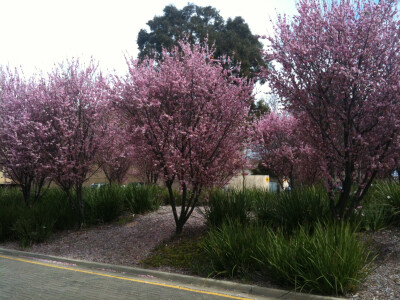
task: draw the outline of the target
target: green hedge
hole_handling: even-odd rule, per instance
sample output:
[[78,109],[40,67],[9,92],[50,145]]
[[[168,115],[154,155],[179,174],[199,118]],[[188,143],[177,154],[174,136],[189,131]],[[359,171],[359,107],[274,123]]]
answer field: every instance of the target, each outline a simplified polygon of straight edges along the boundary
[[[76,214],[72,209],[67,196],[65,192],[58,188],[49,188],[37,204],[31,207],[27,207],[23,200],[22,194],[18,188],[11,189],[0,189],[0,240],[9,240],[18,239],[21,243],[22,247],[27,247],[33,243],[45,241],[51,234],[55,230],[64,230],[78,227]],[[113,186],[106,185],[96,189],[85,188],[83,194],[85,217],[85,223],[87,226],[101,223],[114,221],[126,211],[130,211],[134,213],[141,213],[157,209],[160,204],[159,188],[154,186],[129,187]]]
[[274,281],[280,284],[291,286],[297,290],[330,295],[342,295],[356,290],[357,286],[369,272],[369,266],[374,257],[367,251],[367,246],[357,237],[354,226],[349,223],[336,223],[330,224],[316,223],[313,230],[306,226],[301,226],[289,236],[280,230],[276,231],[265,226],[251,225],[244,227],[239,222],[229,221],[218,228],[211,229],[204,241],[204,249],[211,261],[215,274],[225,274],[231,276],[249,277],[260,276],[265,279]]

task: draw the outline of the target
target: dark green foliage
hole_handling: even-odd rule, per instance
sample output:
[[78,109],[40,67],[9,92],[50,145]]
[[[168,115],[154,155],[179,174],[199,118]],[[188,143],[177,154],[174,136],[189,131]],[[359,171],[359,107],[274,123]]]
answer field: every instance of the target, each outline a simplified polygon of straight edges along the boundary
[[[167,188],[163,187],[164,188],[160,188],[159,193],[159,197],[161,201],[164,205],[170,205],[170,201],[169,192]],[[176,205],[177,206],[181,206],[181,198],[182,198],[178,190],[174,189],[173,188],[173,193]]]
[[125,193],[126,205],[130,212],[137,214],[143,213],[151,211],[158,209],[161,203],[161,197],[160,192],[161,194],[161,189],[154,185],[144,185],[140,186],[130,186],[126,187]]
[[258,40],[251,32],[245,20],[241,17],[236,17],[233,19],[228,18],[224,29],[217,36],[215,42],[216,49],[215,56],[220,57],[226,55],[232,58],[234,64],[241,63],[241,74],[248,77],[252,76],[260,70],[260,67],[265,64],[260,60],[261,56],[260,51],[262,49],[262,45]]
[[229,19],[225,22],[216,9],[210,6],[204,7],[197,6],[193,4],[189,4],[181,10],[172,5],[164,7],[164,15],[155,17],[146,24],[150,27],[150,33],[143,29],[138,33],[137,43],[140,51],[139,58],[142,59],[147,56],[154,56],[160,59],[163,46],[169,50],[176,45],[178,40],[188,36],[190,43],[203,43],[207,37],[209,45],[215,44],[216,49],[214,57],[219,58],[228,54],[233,60],[234,65],[241,62],[241,74],[248,77],[253,76],[255,72],[258,72],[263,63],[260,52],[262,45],[258,40],[251,32],[248,26],[242,18]]
[[268,277],[293,286],[302,291],[332,295],[341,295],[355,291],[357,286],[364,280],[370,270],[370,264],[373,259],[365,244],[357,237],[355,227],[349,223],[342,222],[326,224],[316,223],[312,235],[308,227],[301,227],[292,235],[288,237],[279,231],[276,233],[269,229],[265,239],[259,241],[254,257],[260,264],[260,270]]
[[357,209],[352,217],[353,222],[360,224],[360,229],[367,230],[377,231],[386,227],[390,224],[391,218],[391,209],[389,205],[384,201],[380,201],[377,199],[369,197],[363,201],[362,209]]
[[291,192],[285,192],[277,194],[257,189],[249,189],[244,192],[240,190],[214,190],[209,193],[209,198],[207,206],[205,208],[205,217],[209,226],[219,226],[228,219],[233,220],[237,220],[243,224],[250,223],[251,217],[261,223],[276,228],[281,228],[286,232],[290,232],[302,225],[307,225],[311,226],[319,221],[330,218],[329,203],[326,193],[322,187],[318,186],[316,187],[312,186],[297,189]]
[[254,249],[264,232],[262,228],[251,225],[245,226],[237,220],[235,221],[228,220],[217,228],[211,229],[208,233],[204,241],[204,249],[212,264],[215,274],[219,275],[223,275],[231,277],[239,276],[244,277],[248,276],[255,269],[255,262],[252,258]]
[[307,225],[312,227],[316,222],[330,218],[329,203],[325,190],[319,186],[311,186],[299,188],[290,192],[283,192],[279,194],[265,193],[264,198],[259,198],[255,206],[255,213],[259,222],[276,228],[280,227],[286,232],[290,232],[302,225]]
[[[50,188],[34,206],[30,207],[26,206],[21,192],[17,189],[10,189],[0,190],[0,240],[18,239],[23,247],[27,247],[33,243],[41,242],[48,238],[54,230],[61,230],[79,227],[79,223],[66,194],[63,190],[56,188]],[[159,208],[158,192],[158,188],[154,186],[143,186],[134,191],[135,187],[130,187],[126,188],[118,186],[107,186],[96,189],[83,189],[83,195],[85,210],[85,221],[86,225],[91,225],[101,223],[115,221],[123,212],[127,204],[130,209],[134,208],[135,213],[140,213]]]
[[47,211],[46,214],[53,216],[54,220],[54,230],[60,230],[71,229],[78,226],[78,221],[75,214],[70,205],[67,194],[63,190],[59,188],[50,188],[45,193],[40,201],[40,205],[42,209]]
[[389,226],[400,226],[400,186],[398,183],[391,181],[379,181],[371,185],[370,189],[360,206],[353,211],[352,220],[360,224],[360,229],[376,231]]
[[251,191],[247,191],[245,192],[237,190],[226,190],[216,189],[209,192],[209,196],[208,203],[205,207],[204,213],[206,220],[208,226],[219,226],[229,219],[230,220],[238,221],[239,223],[244,224],[249,223],[250,217],[250,212],[252,208],[252,199],[254,198]]
[[0,241],[15,238],[15,233],[12,229],[14,225],[18,219],[22,211],[26,208],[23,196],[19,189],[15,188],[1,188],[0,191]]
[[215,33],[223,29],[224,21],[215,8],[209,7],[199,7],[195,5],[188,5],[179,11],[174,5],[169,5],[164,8],[164,15],[155,17],[146,24],[150,27],[150,33],[143,29],[138,33],[137,43],[140,51],[139,56],[141,59],[148,55],[153,56],[160,57],[163,47],[170,49],[175,45],[178,40],[189,34],[190,42],[203,42],[208,34],[210,39],[215,40]]
[[250,106],[249,114],[252,119],[252,120],[257,119],[259,119],[265,115],[269,114],[271,110],[270,109],[269,105],[262,99],[261,99],[256,102],[252,102]]
[[258,190],[246,191],[246,201],[236,203],[238,194],[244,196],[243,192],[232,193],[220,191],[216,191],[210,194],[210,207],[206,209],[206,215],[210,230],[203,242],[205,251],[212,262],[215,274],[243,278],[263,278],[304,291],[322,294],[341,295],[355,290],[360,281],[367,275],[372,258],[365,244],[360,241],[356,234],[356,224],[360,224],[362,216],[360,212],[347,223],[329,223],[330,215],[327,196],[323,188],[318,187],[305,187],[294,191],[275,194]]
[[23,247],[29,246],[33,243],[42,242],[48,238],[54,230],[60,230],[73,228],[77,223],[76,217],[69,204],[67,196],[61,189],[53,188],[48,190],[37,203],[33,207],[28,207],[25,205],[19,205],[16,210],[18,212],[18,216],[12,226],[14,233],[13,237],[18,239]]
[[315,224],[313,232],[306,226],[301,226],[289,236],[283,233],[264,226],[256,225],[244,226],[237,222],[228,222],[219,227],[210,230],[204,241],[204,249],[212,263],[215,273],[231,276],[248,277],[253,277],[257,274],[281,284],[292,286],[298,290],[320,294],[341,295],[355,290],[357,286],[365,277],[368,273],[370,264],[373,258],[367,250],[367,246],[359,240],[355,232],[355,228],[348,223],[326,224],[319,223]]
[[373,203],[375,204],[384,216],[387,225],[391,224],[396,226],[400,226],[400,184],[392,181],[382,181],[378,182],[372,186],[366,202]]
[[15,230],[17,238],[18,238],[23,248],[29,246],[33,243],[43,242],[45,240],[50,236],[53,230],[54,225],[56,221],[56,216],[51,215],[49,210],[43,205],[38,204],[33,207],[23,210],[15,224],[13,228]]
[[85,222],[88,224],[95,224],[99,223],[110,222],[116,219],[122,212],[124,208],[125,191],[124,188],[116,185],[105,185],[101,187],[93,189],[85,189],[83,196],[84,203],[85,207]]

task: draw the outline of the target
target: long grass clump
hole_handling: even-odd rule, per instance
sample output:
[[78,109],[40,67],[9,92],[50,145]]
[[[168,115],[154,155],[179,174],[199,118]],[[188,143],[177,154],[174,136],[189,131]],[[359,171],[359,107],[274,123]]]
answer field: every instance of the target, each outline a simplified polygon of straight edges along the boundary
[[[72,228],[76,225],[76,219],[69,204],[67,196],[62,190],[56,188],[52,188],[47,191],[37,203],[31,207],[26,206],[24,202],[18,199],[22,196],[20,191],[16,189],[11,192],[14,198],[11,205],[14,215],[13,223],[9,227],[13,233],[12,239],[18,239],[23,248],[29,246],[33,243],[37,243],[45,241],[53,232],[55,230],[60,230]],[[5,201],[3,197],[1,201]]]
[[116,185],[105,185],[101,187],[93,189],[94,188],[89,188],[85,189],[83,196],[84,200],[85,210],[85,222],[89,224],[94,224],[114,221],[118,216],[120,216],[124,209],[124,205],[125,193],[124,188]]
[[208,226],[213,226],[218,227],[228,220],[236,221],[242,224],[248,224],[250,220],[250,213],[252,209],[252,202],[253,196],[251,192],[245,192],[233,189],[224,190],[220,189],[216,189],[209,192],[208,199],[208,203],[206,204],[204,213],[206,220]]
[[342,295],[355,290],[369,272],[369,267],[373,257],[367,249],[367,245],[358,238],[354,227],[349,223],[316,223],[312,229],[308,226],[301,226],[290,235],[288,235],[282,231],[259,225],[251,225],[244,227],[239,223],[229,221],[218,228],[210,229],[204,241],[204,249],[211,261],[215,274],[221,274],[231,276],[238,276],[243,278],[258,276],[285,286],[290,286],[299,291],[330,295]]
[[25,205],[22,194],[18,189],[14,188],[0,188],[0,241],[4,240],[8,240],[16,238],[15,234],[15,230],[13,230],[14,225],[25,208]]
[[283,192],[279,194],[265,193],[264,197],[258,197],[258,198],[254,205],[254,210],[258,221],[265,225],[276,228],[280,228],[286,232],[289,233],[303,225],[307,225],[312,226],[316,223],[330,218],[329,201],[326,192],[321,186],[311,186],[309,187],[302,187],[296,190]]
[[367,198],[366,203],[374,203],[374,209],[379,209],[380,211],[382,221],[380,222],[387,226],[389,225],[400,226],[400,184],[396,182],[392,181],[379,181],[372,186]]
[[[46,191],[39,201],[30,207],[24,203],[21,191],[17,188],[10,189],[0,189],[0,240],[11,240],[16,239],[20,241],[22,247],[26,247],[36,243],[42,242],[48,238],[55,230],[64,230],[78,227],[76,213],[72,208],[67,195],[64,191],[58,188],[51,188]],[[107,185],[97,189],[85,188],[83,192],[84,206],[84,220],[86,226],[114,221],[125,211],[130,210],[135,213],[141,213],[159,208],[158,192],[158,188],[153,186],[133,187],[124,187],[113,185]]]
[[259,240],[261,239],[263,232],[259,227],[250,225],[242,227],[244,226],[238,219],[234,220],[229,220],[229,219],[218,227],[215,227],[208,232],[206,237],[203,242],[204,250],[211,262],[215,275],[224,275],[230,277],[240,276],[241,277],[248,277],[251,272],[254,268],[253,252]]
[[277,279],[298,289],[296,290],[328,295],[342,295],[354,291],[370,271],[370,264],[373,258],[366,245],[357,237],[355,227],[347,222],[325,224],[319,222],[315,225],[312,234],[310,228],[301,226],[293,235],[287,236],[281,232],[268,231],[268,238],[260,240],[254,257],[259,262],[262,273],[273,279]]
[[155,210],[157,210],[161,204],[161,197],[160,192],[161,192],[160,188],[154,185],[144,185],[140,186],[129,186],[125,188],[125,204],[131,213],[139,214]]

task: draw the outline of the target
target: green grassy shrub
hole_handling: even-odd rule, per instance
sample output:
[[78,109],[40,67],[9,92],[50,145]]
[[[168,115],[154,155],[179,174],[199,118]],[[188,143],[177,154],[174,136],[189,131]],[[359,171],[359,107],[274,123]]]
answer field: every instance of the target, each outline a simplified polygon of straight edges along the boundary
[[386,203],[375,199],[369,199],[363,203],[362,208],[356,212],[352,219],[354,223],[360,223],[360,229],[365,230],[377,231],[386,227],[390,224],[391,216],[392,215],[390,206]]
[[253,210],[257,221],[261,224],[275,227],[279,227],[282,223],[285,216],[282,216],[280,211],[277,210],[280,209],[280,201],[281,197],[280,194],[275,193],[271,193],[265,192],[264,194],[256,198],[253,203]]
[[46,210],[47,215],[53,216],[55,222],[54,225],[54,230],[62,230],[74,228],[78,225],[77,222],[76,215],[73,210],[69,202],[67,194],[63,190],[59,188],[49,188],[46,192],[41,199],[39,203],[43,210]]
[[55,229],[59,230],[71,228],[75,225],[76,221],[66,195],[62,190],[55,188],[48,189],[38,203],[31,207],[25,205],[21,191],[17,188],[0,190],[0,239],[19,239],[23,247],[29,246],[34,242],[39,242],[45,240],[51,233]]
[[[165,205],[170,205],[170,201],[169,192],[167,188],[165,187],[159,187],[159,198],[161,203]],[[173,188],[173,193],[176,205],[177,206],[181,206],[182,202],[181,201],[181,196],[178,190],[174,189]]]
[[306,227],[302,227],[289,237],[280,232],[275,233],[269,230],[266,238],[260,240],[254,257],[260,264],[260,270],[270,278],[275,278],[293,286],[298,290],[329,295],[341,295],[355,291],[360,282],[367,276],[370,264],[373,258],[366,246],[356,235],[355,227],[348,223],[341,222],[328,224],[317,223],[314,227],[313,233]]
[[209,196],[208,203],[205,207],[204,213],[206,220],[208,226],[220,226],[228,220],[236,221],[242,224],[246,224],[249,223],[250,217],[250,212],[252,208],[252,196],[251,192],[247,193],[242,191],[232,189],[224,191],[220,189],[216,189],[209,192]]
[[373,185],[365,202],[367,203],[371,201],[378,204],[381,206],[380,210],[385,211],[384,213],[386,221],[386,225],[393,224],[391,225],[400,226],[400,184],[392,181],[380,181]]
[[7,240],[16,238],[15,233],[13,227],[24,209],[25,209],[25,205],[22,194],[18,189],[14,188],[1,188],[0,191],[0,240]]
[[302,225],[308,225],[312,227],[312,225],[320,221],[328,219],[330,217],[329,202],[326,192],[321,186],[312,186],[310,187],[304,187],[288,192],[284,192],[279,194],[265,193],[265,198],[258,197],[254,205],[255,207],[255,213],[259,222],[265,225],[271,226],[275,228],[282,228],[285,232],[289,233]]
[[150,211],[158,209],[161,203],[160,198],[160,188],[154,185],[143,185],[141,186],[129,186],[125,188],[125,205],[132,213],[137,214],[144,213]]
[[237,220],[228,220],[219,227],[212,228],[207,234],[203,243],[204,250],[211,262],[215,274],[233,277],[237,276],[246,277],[250,274],[255,267],[254,265],[253,252],[256,247],[258,242],[262,237],[264,233],[263,228],[253,225],[243,226],[243,224]]
[[233,221],[228,221],[218,228],[210,229],[203,242],[204,251],[211,261],[215,273],[235,277],[247,278],[257,276],[261,276],[265,279],[274,281],[280,284],[291,286],[297,290],[329,295],[342,295],[356,290],[357,285],[365,278],[368,273],[370,264],[373,259],[372,255],[368,252],[367,247],[356,235],[355,227],[347,223],[327,224],[315,223],[312,230],[307,226],[301,226],[290,235],[285,234],[281,229],[277,231],[271,228],[254,224],[243,227],[241,223]]
[[72,228],[76,225],[76,219],[74,214],[68,201],[67,195],[60,189],[56,188],[49,188],[39,201],[33,207],[20,206],[18,218],[15,221],[12,227],[16,237],[20,242],[22,247],[30,246],[33,243],[43,242],[45,240],[52,234],[53,230],[60,230]]
[[50,236],[53,231],[54,225],[56,222],[57,216],[51,214],[51,211],[48,206],[47,206],[40,203],[30,208],[26,207],[20,214],[18,219],[14,225],[13,228],[20,243],[23,248],[29,246],[33,243],[43,242],[45,240]]
[[85,222],[88,224],[95,224],[99,223],[110,222],[114,220],[119,216],[120,216],[124,208],[125,192],[125,188],[115,185],[104,185],[103,187],[92,189],[89,188],[84,190],[83,196],[85,208]]

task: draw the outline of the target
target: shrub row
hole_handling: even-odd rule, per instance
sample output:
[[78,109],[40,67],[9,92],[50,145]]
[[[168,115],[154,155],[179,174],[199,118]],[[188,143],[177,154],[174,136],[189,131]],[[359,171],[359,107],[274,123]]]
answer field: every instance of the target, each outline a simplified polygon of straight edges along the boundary
[[[0,189],[0,240],[7,240],[18,239],[24,247],[36,242],[41,242],[48,238],[54,230],[70,229],[78,226],[75,214],[72,209],[67,196],[62,190],[55,188],[50,188],[43,196],[38,203],[31,207],[26,206],[21,193],[18,189]],[[142,213],[157,209],[160,203],[162,189],[152,186],[143,186],[139,187],[133,186],[124,187],[116,186],[104,186],[97,189],[85,189],[83,193],[85,217],[85,224],[88,226],[100,223],[110,222],[116,219],[125,211],[129,211],[135,214]]]
[[[328,196],[325,189],[320,186],[310,186],[297,189],[291,192],[273,193],[255,189],[244,192],[237,190],[210,190],[208,203],[204,213],[209,227],[220,226],[228,219],[238,221],[244,225],[252,221],[289,233],[297,229],[301,226],[308,226],[312,228],[317,222],[324,222],[331,219]],[[354,213],[351,221],[359,226],[360,230],[378,230],[391,225],[400,226],[400,184],[393,182],[382,181],[374,184],[359,208]]]
[[361,241],[356,231],[371,230],[379,230],[388,226],[400,226],[400,187],[398,183],[385,181],[373,184],[369,193],[360,207],[355,210],[353,216],[345,222],[333,222],[329,208],[329,200],[325,190],[318,186],[305,187],[289,192],[274,194],[259,190],[235,191],[225,191],[219,190],[210,192],[208,205],[205,209],[205,215],[209,229],[202,246],[212,263],[213,273],[227,276],[244,278],[257,276],[304,291],[322,294],[341,295],[355,290],[359,282],[363,280],[368,273],[371,262],[374,258],[369,251],[370,247]]
[[259,276],[278,283],[291,286],[298,290],[321,294],[338,295],[354,291],[359,283],[363,280],[370,270],[370,264],[373,259],[365,244],[357,237],[355,227],[349,223],[316,223],[313,230],[306,226],[301,226],[289,235],[280,230],[275,230],[267,226],[251,224],[244,227],[239,221],[227,221],[218,228],[214,228],[209,231],[203,243],[204,249],[212,263],[215,274],[223,274],[234,277],[248,277],[255,279]]
[[378,230],[389,225],[400,226],[400,184],[392,181],[381,181],[372,186],[363,204],[363,208],[360,212],[363,227],[368,230]]
[[315,223],[329,218],[329,205],[328,200],[323,188],[311,186],[290,192],[285,192],[277,194],[257,189],[243,191],[237,190],[214,190],[209,193],[209,202],[205,209],[205,215],[208,226],[219,226],[228,220],[232,220],[237,221],[243,225],[247,224],[251,221],[256,221],[259,223],[275,228],[280,228],[289,233],[301,225],[311,225]]

